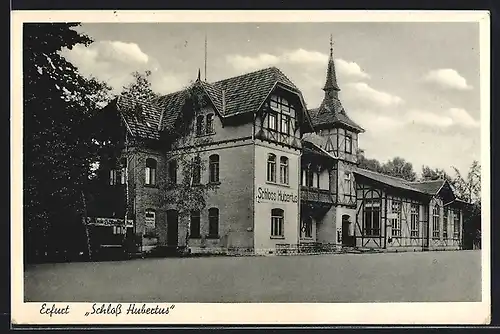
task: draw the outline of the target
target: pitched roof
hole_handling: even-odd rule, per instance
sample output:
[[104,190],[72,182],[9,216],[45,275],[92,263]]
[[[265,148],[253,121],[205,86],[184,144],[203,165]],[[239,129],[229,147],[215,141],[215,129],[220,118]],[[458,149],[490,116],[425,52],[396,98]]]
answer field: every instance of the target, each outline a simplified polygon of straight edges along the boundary
[[413,187],[418,189],[424,192],[435,196],[442,187],[446,181],[444,180],[432,180],[430,181],[426,181],[414,182],[408,183]]
[[158,123],[160,122],[161,110],[156,104],[151,101],[142,101],[134,99],[130,97],[122,96],[118,96],[114,101],[116,107],[122,116],[131,134],[135,136],[147,139],[159,139]]
[[321,155],[325,155],[332,158],[338,158],[334,153],[328,152],[325,150],[326,144],[326,139],[323,137],[315,133],[304,133],[302,137],[302,143],[307,147],[308,144],[311,144],[308,146],[314,145],[316,151],[317,150]]
[[429,194],[416,187],[412,186],[412,183],[403,179],[386,175],[368,170],[360,168],[356,168],[353,172],[356,174],[360,175],[380,183],[396,188],[410,191],[421,194]]
[[360,126],[350,119],[347,115],[341,103],[338,99],[333,99],[328,101],[323,101],[319,108],[311,109],[310,108],[309,112],[312,122],[315,128],[320,127],[324,125],[329,125],[342,124],[360,132],[366,131]]
[[[191,87],[201,87],[215,107],[221,117],[228,117],[244,113],[257,111],[277,83],[283,85],[299,95],[303,99],[300,91],[291,80],[276,67],[270,67],[212,83],[197,80]],[[145,120],[137,119],[134,114],[124,116],[133,135],[142,136],[149,138],[158,138],[160,131],[173,128],[189,95],[187,89],[168,94],[147,102],[136,101],[142,106]],[[119,103],[123,110],[134,109],[135,105],[133,99],[120,97]],[[223,98],[226,102],[223,107]]]
[[[213,101],[217,109],[225,116],[230,116],[248,112],[255,112],[276,84],[279,83],[286,86],[300,95],[301,93],[292,81],[276,67],[267,68],[226,79],[212,83],[201,83],[207,93]],[[223,90],[225,97],[225,110],[222,110],[222,100]]]

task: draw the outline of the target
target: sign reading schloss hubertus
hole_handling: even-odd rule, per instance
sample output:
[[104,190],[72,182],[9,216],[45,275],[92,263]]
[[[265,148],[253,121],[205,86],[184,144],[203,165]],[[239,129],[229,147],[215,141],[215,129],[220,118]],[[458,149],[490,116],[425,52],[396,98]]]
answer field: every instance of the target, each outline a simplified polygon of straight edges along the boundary
[[267,189],[269,188],[258,187],[257,196],[257,201],[259,202],[262,200],[264,200],[282,202],[290,202],[297,203],[298,201],[298,196],[296,193],[288,192],[280,190],[274,191]]

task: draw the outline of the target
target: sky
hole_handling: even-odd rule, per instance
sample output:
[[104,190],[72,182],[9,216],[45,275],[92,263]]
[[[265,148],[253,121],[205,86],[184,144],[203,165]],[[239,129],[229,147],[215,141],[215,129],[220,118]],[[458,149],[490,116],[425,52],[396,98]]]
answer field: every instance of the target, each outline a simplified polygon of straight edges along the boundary
[[325,80],[331,33],[334,43],[334,55],[340,92],[339,96],[348,115],[367,131],[359,136],[359,147],[365,150],[365,156],[384,162],[398,155],[411,163],[418,174],[423,165],[444,169],[453,175],[452,165],[465,174],[473,160],[480,160],[480,85],[479,23],[391,22],[359,22],[313,23],[86,23],[77,29],[95,40],[89,47],[77,46],[62,53],[86,76],[92,75],[106,82],[118,93],[122,87],[131,81],[131,73],[148,69],[152,71],[151,81],[154,91],[165,94],[179,90],[195,80],[199,69],[204,79],[205,35],[207,36],[207,81],[212,82],[270,66],[275,66],[282,70],[302,92],[308,108],[318,107],[324,95],[322,90]]

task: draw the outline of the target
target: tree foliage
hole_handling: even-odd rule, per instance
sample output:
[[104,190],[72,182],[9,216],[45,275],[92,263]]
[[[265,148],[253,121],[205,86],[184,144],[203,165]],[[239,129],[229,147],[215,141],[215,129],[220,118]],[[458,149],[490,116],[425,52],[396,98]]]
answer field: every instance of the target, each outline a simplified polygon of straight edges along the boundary
[[47,247],[58,245],[64,247],[62,240],[51,240],[73,219],[75,212],[82,212],[84,208],[82,196],[85,192],[86,181],[95,157],[95,148],[92,142],[89,125],[97,105],[106,98],[110,88],[93,78],[88,79],[79,74],[77,69],[59,53],[64,48],[70,49],[77,44],[87,45],[92,42],[90,38],[75,31],[76,23],[58,23],[56,24],[25,24],[23,34],[23,94],[24,100],[23,111],[24,127],[23,132],[24,162],[24,216],[25,236],[29,239],[27,253],[37,250],[44,252]]
[[400,157],[396,157],[384,163],[380,163],[377,159],[368,159],[364,156],[364,152],[362,150],[358,150],[358,159],[359,167],[380,173],[390,176],[397,177],[404,179],[408,181],[416,181],[416,174],[413,169],[413,165],[411,163]]
[[152,86],[150,81],[150,77],[152,73],[150,70],[145,70],[147,71],[141,72],[136,71],[132,73],[133,81],[127,85],[123,87],[121,94],[123,96],[129,97],[141,101],[145,101],[150,100],[156,98],[160,96],[159,94],[153,91]]

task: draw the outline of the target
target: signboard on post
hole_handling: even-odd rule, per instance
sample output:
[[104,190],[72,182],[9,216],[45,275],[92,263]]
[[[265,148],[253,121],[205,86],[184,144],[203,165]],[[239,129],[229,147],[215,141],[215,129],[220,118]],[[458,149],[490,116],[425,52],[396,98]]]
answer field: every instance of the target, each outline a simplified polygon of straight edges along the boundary
[[87,223],[88,225],[97,226],[105,226],[114,227],[112,226],[118,227],[116,226],[125,227],[133,227],[133,220],[127,220],[127,224],[124,224],[124,219],[113,218],[97,217],[87,217]]

